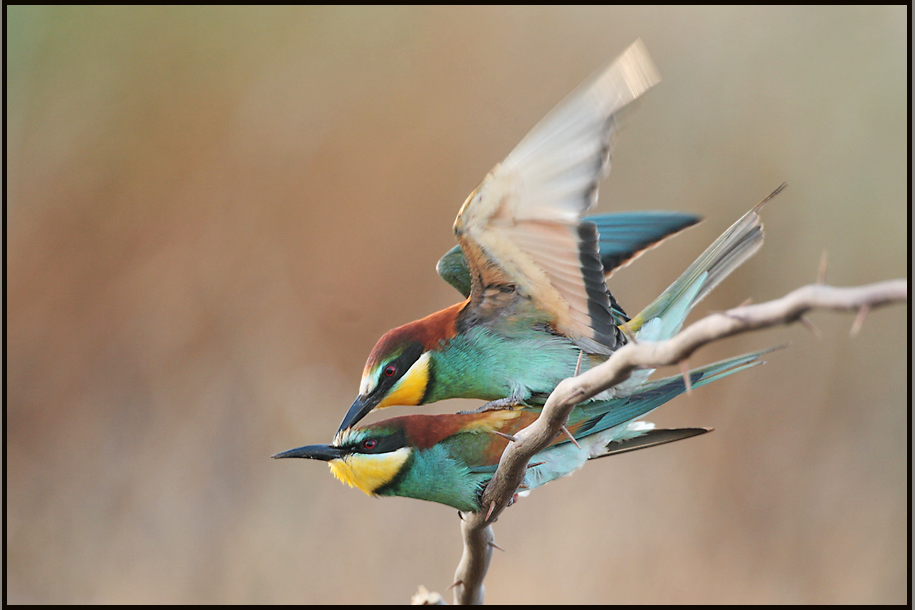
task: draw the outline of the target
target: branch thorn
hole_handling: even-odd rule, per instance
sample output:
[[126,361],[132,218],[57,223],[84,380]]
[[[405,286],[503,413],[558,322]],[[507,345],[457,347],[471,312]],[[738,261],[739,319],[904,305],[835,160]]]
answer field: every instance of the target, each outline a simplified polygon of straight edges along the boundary
[[825,284],[827,267],[828,255],[828,251],[824,248],[821,254],[820,263],[817,276],[817,284],[821,285]]
[[583,355],[583,350],[579,350],[579,353],[575,370],[574,376],[578,376],[580,372]]
[[680,361],[680,367],[683,378],[686,391],[687,395],[691,395],[692,391],[692,387],[689,369],[687,361],[685,359]]
[[580,445],[565,425],[563,425],[560,429],[578,449],[582,449]]
[[804,326],[808,330],[818,338],[822,338],[822,333],[816,325],[811,321],[805,315],[801,314],[798,318],[799,320]]
[[516,442],[517,438],[509,434],[507,434],[497,430],[490,430],[489,432],[505,438],[511,442]]
[[850,331],[850,336],[853,337],[857,336],[868,314],[870,309],[869,305],[866,304],[861,306],[856,316]]

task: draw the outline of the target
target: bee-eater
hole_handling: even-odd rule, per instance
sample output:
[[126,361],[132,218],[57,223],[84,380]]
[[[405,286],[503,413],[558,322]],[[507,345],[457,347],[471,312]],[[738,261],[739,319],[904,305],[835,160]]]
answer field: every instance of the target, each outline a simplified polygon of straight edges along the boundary
[[[334,476],[348,485],[357,487],[369,495],[409,497],[441,503],[465,511],[481,511],[480,495],[493,475],[511,435],[528,426],[538,417],[540,408],[531,407],[443,415],[412,414],[340,431],[332,444],[306,446],[276,454],[274,458],[309,458],[328,462]],[[683,392],[686,386],[682,375],[641,384],[638,390],[628,396],[602,401],[588,402],[573,408],[567,425],[578,446],[562,435],[531,459],[519,491],[524,492],[571,473],[581,467],[587,460],[679,440],[707,432],[704,428],[656,430],[651,423],[634,420]],[[691,385],[695,388],[761,363],[759,352],[712,364],[690,372]]]
[[664,315],[666,323],[647,325],[665,332],[679,325],[690,307],[757,247],[752,228],[728,241],[727,249],[710,253],[687,285],[641,319],[629,323],[607,288],[603,261],[597,224],[584,216],[596,202],[599,177],[606,170],[613,126],[620,111],[658,81],[656,70],[641,43],[637,42],[612,63],[573,92],[532,129],[502,162],[492,169],[461,207],[454,225],[460,252],[446,254],[438,267],[441,276],[467,295],[467,300],[389,331],[380,338],[367,359],[357,396],[338,429],[350,428],[372,410],[397,405],[419,405],[457,397],[525,404],[541,403],[560,380],[600,363],[626,341],[625,332],[638,333],[642,324]]
[[[586,353],[565,337],[531,327],[530,320],[519,315],[516,320],[506,313],[487,324],[467,325],[461,321],[460,308],[468,306],[468,301],[388,332],[378,343],[370,356],[363,378],[362,390],[340,427],[338,433],[348,428],[373,409],[396,405],[417,405],[457,396],[493,400],[503,397],[520,398],[532,405],[541,404],[559,381],[575,374],[579,353]],[[758,204],[731,226],[688,267],[681,276],[639,314],[619,325],[619,330],[640,341],[660,341],[675,336],[691,309],[717,285],[761,246],[764,235],[759,213],[762,204]],[[653,371],[646,369],[637,371],[626,381],[596,396],[593,400],[602,400],[636,391]],[[455,329],[446,341],[431,333],[438,327],[429,323],[446,314],[456,309]],[[588,354],[583,360],[582,370],[602,361],[606,356]]]

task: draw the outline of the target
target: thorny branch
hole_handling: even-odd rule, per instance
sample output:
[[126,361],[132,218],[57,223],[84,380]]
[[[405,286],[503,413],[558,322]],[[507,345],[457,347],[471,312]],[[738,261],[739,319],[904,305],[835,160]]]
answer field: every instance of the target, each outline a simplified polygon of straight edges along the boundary
[[858,287],[838,288],[817,283],[799,288],[779,299],[753,305],[744,305],[708,316],[687,327],[674,337],[664,342],[630,342],[612,354],[607,361],[575,377],[566,379],[558,384],[548,399],[541,415],[531,426],[517,433],[502,455],[497,471],[482,495],[482,503],[486,510],[476,513],[463,513],[461,526],[465,549],[454,578],[454,602],[460,604],[481,604],[484,598],[483,582],[491,559],[494,537],[491,525],[506,507],[523,480],[528,461],[560,434],[570,412],[575,405],[628,378],[634,370],[680,364],[701,347],[714,341],[740,333],[800,321],[808,327],[812,325],[803,314],[815,309],[858,312],[851,330],[853,336],[859,331],[868,312],[877,307],[907,301],[907,279],[898,279]]

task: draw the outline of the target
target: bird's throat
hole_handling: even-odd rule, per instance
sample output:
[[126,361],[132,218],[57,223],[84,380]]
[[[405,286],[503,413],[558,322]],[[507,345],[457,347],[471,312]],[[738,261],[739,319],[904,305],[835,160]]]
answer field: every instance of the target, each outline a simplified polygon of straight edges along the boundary
[[342,482],[352,487],[357,487],[367,494],[373,495],[376,490],[387,484],[397,476],[410,454],[410,449],[405,446],[395,451],[388,453],[372,455],[364,454],[350,454],[341,459],[335,459],[328,462],[332,474]]

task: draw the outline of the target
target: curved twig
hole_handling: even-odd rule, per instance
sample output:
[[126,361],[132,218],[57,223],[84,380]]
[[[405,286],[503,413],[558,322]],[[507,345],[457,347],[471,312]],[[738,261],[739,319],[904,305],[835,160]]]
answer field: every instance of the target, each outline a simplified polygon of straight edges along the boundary
[[482,495],[482,505],[488,509],[477,513],[462,513],[462,528],[464,551],[454,579],[454,601],[459,604],[482,603],[484,598],[483,584],[494,544],[491,525],[509,503],[523,479],[529,459],[554,440],[561,431],[572,408],[598,393],[627,379],[634,370],[677,364],[708,343],[740,333],[805,320],[804,313],[816,309],[859,312],[852,327],[853,335],[859,330],[868,311],[877,307],[907,301],[907,279],[898,279],[858,287],[838,288],[820,284],[813,284],[796,289],[782,298],[754,305],[745,305],[707,316],[684,329],[673,338],[662,342],[631,342],[615,352],[603,363],[575,377],[563,380],[550,395],[539,418],[527,428],[517,433],[502,455],[497,471]]

